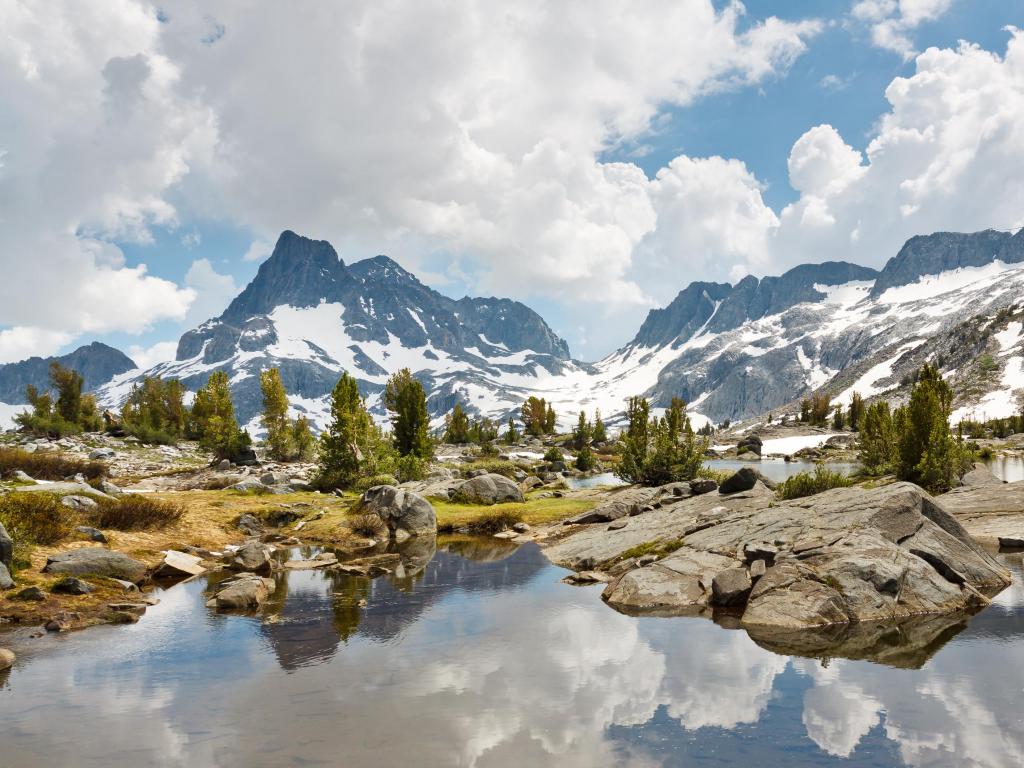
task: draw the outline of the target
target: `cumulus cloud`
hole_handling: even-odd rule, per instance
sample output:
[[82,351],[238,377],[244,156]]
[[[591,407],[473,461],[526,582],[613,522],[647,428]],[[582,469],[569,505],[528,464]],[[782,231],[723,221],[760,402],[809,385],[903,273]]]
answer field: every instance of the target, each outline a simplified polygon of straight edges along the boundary
[[45,357],[54,353],[74,337],[68,333],[29,326],[16,326],[11,328],[0,330],[0,364],[18,361],[33,356]]
[[885,92],[892,109],[883,116],[863,155],[848,145],[831,125],[813,127],[795,143],[789,161],[791,183],[802,195],[782,211],[772,246],[773,261],[782,266],[831,257],[879,266],[913,235],[938,231],[974,231],[990,227],[1012,230],[1024,224],[1024,151],[1024,35],[1012,29],[1005,57],[963,42],[957,49],[930,49],[917,58],[914,75],[894,79]]
[[851,17],[856,21],[866,23],[869,27],[872,41],[875,46],[900,54],[904,59],[910,60],[916,54],[910,34],[923,23],[935,20],[947,12],[952,4],[953,0],[858,0],[851,9]]
[[194,261],[185,275],[185,284],[194,291],[196,297],[185,319],[189,325],[195,325],[220,314],[240,290],[231,276],[218,273],[209,260],[202,258]]
[[216,131],[212,112],[178,92],[178,67],[160,52],[160,24],[150,8],[128,0],[86,5],[56,1],[42,5],[6,2],[0,8],[0,24],[6,41],[0,48],[0,88],[4,101],[4,129],[0,142],[0,253],[4,254],[5,279],[0,285],[0,325],[36,329],[52,338],[118,330],[138,333],[162,318],[183,319],[194,292],[148,274],[145,265],[129,266],[111,240],[147,242],[153,225],[174,226],[177,214],[165,195],[212,146]]
[[[332,240],[347,259],[384,251],[408,262],[421,253],[442,250],[474,260],[476,289],[520,296],[543,294],[582,301],[641,303],[649,297],[629,273],[634,248],[657,223],[644,174],[634,165],[599,161],[605,150],[647,133],[665,105],[686,105],[707,92],[757,83],[787,68],[821,26],[816,21],[741,23],[742,5],[733,2],[717,12],[709,0],[636,4],[618,0],[589,3],[552,3],[535,0],[498,4],[464,0],[454,3],[419,3],[396,12],[391,5],[358,1],[315,12],[284,3],[254,15],[233,3],[170,2],[163,6],[168,19],[163,37],[170,58],[181,63],[182,84],[199,90],[216,114],[221,135],[212,176],[226,212],[271,239],[285,227]],[[227,31],[214,43],[203,42],[212,18]]]
[[136,345],[130,346],[127,353],[140,369],[146,370],[160,363],[175,360],[177,348],[177,341],[162,341],[147,347]]

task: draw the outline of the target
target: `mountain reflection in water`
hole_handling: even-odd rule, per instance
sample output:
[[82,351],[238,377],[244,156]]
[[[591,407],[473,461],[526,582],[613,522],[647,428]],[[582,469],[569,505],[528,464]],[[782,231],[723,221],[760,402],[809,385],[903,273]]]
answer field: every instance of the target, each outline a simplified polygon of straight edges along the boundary
[[811,635],[752,637],[704,619],[629,617],[609,609],[599,599],[600,587],[572,587],[559,583],[564,571],[549,564],[536,546],[465,537],[419,540],[403,548],[403,575],[367,580],[325,571],[287,571],[262,616],[217,615],[205,608],[204,579],[169,588],[139,624],[31,639],[22,631],[0,638],[20,655],[15,669],[0,677],[0,763],[6,768],[41,765],[177,765],[542,766],[807,765],[1020,766],[1024,760],[1024,725],[1019,704],[1024,684],[1024,599],[1020,554],[999,556],[1014,572],[1014,583],[978,616],[922,617],[895,625],[835,629]]

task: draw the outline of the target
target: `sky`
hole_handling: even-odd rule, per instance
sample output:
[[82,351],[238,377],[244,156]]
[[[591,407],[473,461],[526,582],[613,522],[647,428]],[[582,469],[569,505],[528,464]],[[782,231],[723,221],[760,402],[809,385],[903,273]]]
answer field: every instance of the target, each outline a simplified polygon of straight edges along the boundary
[[111,0],[0,0],[0,313],[0,363],[63,352],[97,339],[126,350],[143,368],[172,357],[180,333],[220,313],[249,280],[283,228],[332,242],[347,263],[385,252],[442,294],[511,296],[539,311],[580,360],[597,360],[630,340],[651,308],[665,305],[690,282],[778,274],[800,263],[845,260],[880,268],[909,236],[941,230],[1016,229],[1024,225],[1024,32],[1024,0],[506,0],[351,0],[343,4]]

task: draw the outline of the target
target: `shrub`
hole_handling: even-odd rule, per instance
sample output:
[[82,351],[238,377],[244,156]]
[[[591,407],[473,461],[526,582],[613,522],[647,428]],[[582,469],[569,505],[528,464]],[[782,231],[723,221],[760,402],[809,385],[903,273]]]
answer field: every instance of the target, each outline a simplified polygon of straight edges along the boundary
[[522,521],[523,517],[520,511],[508,509],[504,509],[485,513],[465,523],[445,522],[439,522],[438,533],[450,533],[457,529],[464,529],[470,533],[493,534],[508,529]]
[[373,513],[364,513],[356,515],[349,519],[347,524],[350,530],[359,535],[369,538],[374,538],[381,533],[385,526],[383,522],[379,516]]
[[672,482],[694,479],[701,467],[709,444],[709,438],[697,436],[692,429],[687,415],[685,402],[674,397],[664,416],[650,418],[650,406],[644,397],[633,397],[628,400],[627,413],[629,425],[623,437],[624,447],[622,459],[615,472],[618,477],[628,483],[653,487]]
[[696,478],[713,480],[720,485],[735,473],[727,470],[718,470],[705,465],[697,470]]
[[0,520],[14,541],[20,544],[53,544],[68,536],[80,522],[78,513],[62,504],[60,495],[41,492],[13,492],[0,497]]
[[173,445],[177,443],[177,437],[173,434],[165,429],[154,427],[144,423],[131,423],[125,425],[125,432],[130,435],[135,437],[143,443],[161,445]]
[[96,528],[129,531],[160,529],[178,521],[184,513],[183,507],[173,503],[138,494],[128,494],[112,500],[98,499],[98,507],[87,512],[90,522]]
[[483,443],[480,448],[480,455],[486,457],[495,457],[499,455],[499,451],[497,447],[491,443]]
[[71,458],[58,453],[33,453],[17,448],[1,448],[0,453],[0,476],[7,478],[13,475],[15,470],[21,470],[36,479],[47,480],[59,480],[80,473],[89,480],[105,476],[107,468],[102,462]]
[[358,479],[356,485],[356,489],[361,492],[373,487],[381,485],[388,485],[393,486],[398,485],[398,480],[394,475],[386,474],[380,474]]
[[409,482],[423,479],[425,476],[427,463],[415,455],[411,454],[405,456],[401,456],[396,462],[396,472],[399,482]]
[[549,448],[544,455],[544,461],[550,463],[564,461],[564,456],[560,449],[554,446]]
[[475,462],[471,465],[461,467],[462,472],[465,473],[469,471],[484,470],[489,473],[502,475],[510,479],[514,479],[516,472],[520,469],[514,462],[507,460],[486,460]]
[[817,494],[833,488],[848,487],[852,485],[854,481],[844,473],[829,470],[822,464],[818,464],[813,474],[808,472],[800,472],[788,478],[777,487],[776,494],[781,499],[795,499]]

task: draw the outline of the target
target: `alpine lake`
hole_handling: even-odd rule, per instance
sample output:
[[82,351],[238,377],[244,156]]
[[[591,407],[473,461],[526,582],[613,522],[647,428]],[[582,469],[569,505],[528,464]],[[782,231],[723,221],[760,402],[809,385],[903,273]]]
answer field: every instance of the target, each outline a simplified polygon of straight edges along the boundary
[[[446,536],[402,545],[403,575],[369,579],[324,571],[280,571],[272,599],[258,615],[219,614],[206,607],[208,582],[223,577],[215,572],[154,593],[161,600],[136,624],[33,637],[24,628],[0,634],[0,643],[19,655],[14,669],[0,674],[0,766],[32,766],[637,766],[902,766],[1007,768],[1024,764],[1024,571],[1021,552],[1002,552],[997,557],[1013,574],[1013,583],[979,614],[930,617],[865,631],[862,643],[846,641],[834,656],[806,656],[797,648],[758,645],[730,619],[632,617],[614,611],[600,600],[601,586],[571,586],[561,581],[567,572],[549,563],[535,543],[518,545],[490,537]],[[322,550],[306,547],[279,552],[282,559],[310,558]]]

